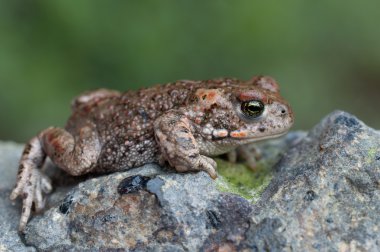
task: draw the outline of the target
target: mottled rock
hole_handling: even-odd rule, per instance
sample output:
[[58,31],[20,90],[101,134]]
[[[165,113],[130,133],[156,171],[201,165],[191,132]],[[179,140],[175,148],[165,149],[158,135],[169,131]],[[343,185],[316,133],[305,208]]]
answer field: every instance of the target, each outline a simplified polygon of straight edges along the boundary
[[[43,214],[34,217],[27,226],[25,241],[42,251],[95,250],[166,251],[319,251],[380,251],[380,133],[366,126],[356,118],[344,112],[333,112],[306,135],[302,133],[293,133],[282,139],[260,144],[263,158],[257,175],[249,175],[239,167],[235,171],[241,174],[241,184],[238,178],[221,169],[223,176],[214,182],[205,172],[178,174],[154,165],[149,165],[124,172],[94,178],[73,180],[52,168],[50,172],[57,187],[49,201],[50,208]],[[19,211],[18,206],[11,205],[7,196],[14,182],[20,150],[19,146],[8,166],[12,167],[11,182],[6,178],[0,198],[7,206],[8,215],[0,215],[8,231],[8,236],[15,240],[18,247],[5,247],[26,250],[16,232]],[[275,163],[273,173],[262,179],[260,173]],[[265,189],[259,184],[249,182],[257,177],[267,185]],[[0,156],[0,162],[6,158]]]
[[[220,214],[218,204],[224,205],[227,214],[234,217],[239,223],[249,221],[249,214],[252,210],[250,204],[239,197],[231,195],[222,195],[216,190],[215,185],[206,173],[185,174],[165,173],[157,165],[146,165],[145,167],[89,180],[81,184],[67,195],[61,204],[49,210],[42,216],[38,216],[31,221],[26,230],[26,239],[28,243],[33,244],[41,250],[92,249],[96,248],[107,249],[127,248],[142,251],[153,249],[181,251],[198,249],[200,245],[204,243],[213,228],[218,226],[217,218],[223,221],[223,217],[210,217],[210,213]],[[145,178],[142,186],[138,186],[127,183],[142,177]],[[243,211],[244,215],[240,214],[230,214],[237,211]],[[224,202],[230,198],[237,198],[237,200],[229,200],[228,205]],[[128,192],[128,186],[134,189]]]
[[276,173],[255,208],[254,220],[258,222],[267,218],[277,218],[286,229],[281,234],[287,239],[286,246],[287,250],[306,251],[380,251],[380,133],[368,127],[352,115],[342,112],[334,112],[326,118],[318,125],[298,144],[290,149],[275,167]]

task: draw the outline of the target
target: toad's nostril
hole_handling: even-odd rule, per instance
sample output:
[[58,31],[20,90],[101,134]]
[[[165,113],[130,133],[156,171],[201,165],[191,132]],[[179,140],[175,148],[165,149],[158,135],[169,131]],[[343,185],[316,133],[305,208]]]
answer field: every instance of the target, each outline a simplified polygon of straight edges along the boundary
[[285,106],[281,105],[279,106],[279,110],[281,114],[281,115],[285,115],[287,112],[287,108]]

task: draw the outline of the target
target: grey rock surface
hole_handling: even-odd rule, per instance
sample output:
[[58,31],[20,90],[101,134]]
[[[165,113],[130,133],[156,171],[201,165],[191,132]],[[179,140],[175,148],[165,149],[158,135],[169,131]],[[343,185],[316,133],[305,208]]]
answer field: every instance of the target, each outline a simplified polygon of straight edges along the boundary
[[380,133],[368,127],[352,115],[342,112],[335,112],[328,116],[318,125],[298,144],[289,150],[275,168],[277,173],[263,194],[259,202],[255,205],[254,218],[257,222],[269,217],[278,219],[284,229],[282,233],[286,240],[286,250],[302,251],[380,251]]
[[[57,188],[50,198],[48,210],[42,215],[35,216],[28,225],[25,236],[26,243],[35,247],[40,251],[95,250],[164,251],[349,251],[380,251],[380,133],[366,126],[356,118],[344,112],[333,112],[306,135],[302,133],[290,134],[285,140],[276,140],[276,145],[260,144],[267,149],[272,149],[269,153],[281,153],[273,148],[287,150],[281,158],[269,157],[279,161],[274,167],[273,178],[256,204],[235,194],[219,191],[218,181],[212,181],[206,173],[176,174],[155,165],[149,165],[124,172],[90,179],[84,178],[73,180],[63,174],[52,169],[50,173]],[[20,208],[9,203],[8,194],[15,180],[20,147],[13,145],[16,149],[0,157],[0,163],[13,155],[3,167],[12,167],[12,172],[6,171],[7,176],[2,183],[0,199],[5,204],[0,217],[2,230],[5,223],[7,237],[14,240],[14,250],[23,251],[30,248],[24,247],[16,231]],[[5,244],[3,237],[0,244]]]
[[185,174],[165,173],[156,165],[147,165],[142,168],[92,179],[82,183],[67,195],[61,204],[49,210],[42,216],[35,217],[28,226],[26,232],[26,241],[43,251],[76,249],[81,250],[104,249],[128,249],[136,251],[195,251],[201,248],[207,249],[219,247],[251,248],[251,243],[242,241],[247,233],[252,233],[252,239],[256,238],[254,233],[259,230],[268,234],[275,232],[271,224],[265,224],[257,225],[251,221],[250,215],[252,208],[249,202],[236,195],[221,193],[217,190],[215,184],[206,173]]

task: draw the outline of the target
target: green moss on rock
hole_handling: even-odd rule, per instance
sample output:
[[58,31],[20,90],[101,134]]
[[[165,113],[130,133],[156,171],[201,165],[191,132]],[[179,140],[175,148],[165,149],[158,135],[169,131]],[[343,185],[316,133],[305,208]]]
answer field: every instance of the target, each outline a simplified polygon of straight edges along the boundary
[[369,164],[373,162],[374,162],[375,158],[377,154],[380,150],[379,150],[375,148],[371,148],[368,150],[368,154],[366,159],[366,163]]
[[234,164],[220,159],[216,159],[218,165],[218,169],[219,177],[216,181],[218,190],[225,192],[228,192],[236,194],[252,202],[256,202],[258,198],[271,179],[272,176],[269,167],[263,163],[259,163],[256,171],[253,171],[243,164]]

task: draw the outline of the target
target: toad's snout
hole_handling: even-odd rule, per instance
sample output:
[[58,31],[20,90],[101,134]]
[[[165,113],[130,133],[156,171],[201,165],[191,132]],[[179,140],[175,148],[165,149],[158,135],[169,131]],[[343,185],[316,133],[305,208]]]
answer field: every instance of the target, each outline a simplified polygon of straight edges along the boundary
[[288,106],[284,104],[277,104],[275,111],[275,114],[278,116],[284,117],[289,116],[293,115],[292,114],[291,108]]

